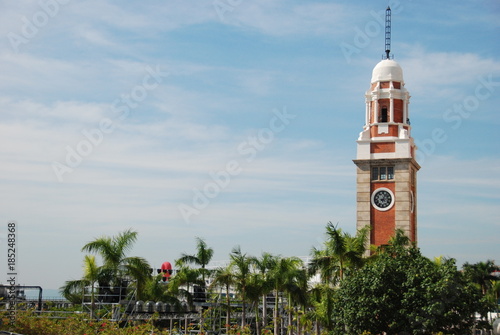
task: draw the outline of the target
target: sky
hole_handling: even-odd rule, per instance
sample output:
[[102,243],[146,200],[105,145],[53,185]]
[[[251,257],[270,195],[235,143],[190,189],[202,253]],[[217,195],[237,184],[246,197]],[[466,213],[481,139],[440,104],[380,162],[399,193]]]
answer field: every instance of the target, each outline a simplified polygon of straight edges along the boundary
[[[356,140],[363,127],[365,108],[364,94],[370,85],[371,71],[384,55],[384,18],[386,6],[392,6],[391,53],[403,69],[406,89],[410,92],[410,120],[418,151],[418,244],[424,256],[456,258],[458,266],[490,259],[500,265],[500,108],[500,3],[496,1],[401,1],[187,0],[181,1],[67,0],[0,1],[0,247],[6,256],[8,222],[16,222],[17,283],[53,289],[82,276],[83,245],[101,236],[112,236],[131,228],[139,235],[129,255],[144,257],[156,269],[165,261],[173,262],[183,253],[194,254],[197,236],[215,250],[214,261],[225,261],[236,245],[249,255],[258,256],[264,251],[283,256],[307,256],[325,240],[325,226],[330,221],[349,234],[355,234],[356,218],[355,172]],[[0,282],[8,281],[7,256],[0,258]]]

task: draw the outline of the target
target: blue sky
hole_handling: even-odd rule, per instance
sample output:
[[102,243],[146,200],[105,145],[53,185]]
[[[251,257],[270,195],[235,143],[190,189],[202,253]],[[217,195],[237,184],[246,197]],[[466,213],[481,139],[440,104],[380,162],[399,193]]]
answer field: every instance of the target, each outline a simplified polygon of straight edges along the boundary
[[[306,256],[324,240],[324,227],[330,220],[349,233],[355,234],[355,170],[356,140],[364,122],[364,93],[369,87],[371,72],[384,53],[383,12],[389,3],[392,8],[392,52],[404,71],[406,86],[411,95],[410,117],[422,167],[418,176],[418,240],[424,256],[456,257],[458,264],[492,259],[500,264],[500,153],[499,149],[500,61],[500,4],[496,1],[310,1],[246,0],[182,1],[43,0],[15,2],[1,0],[0,23],[0,161],[0,222],[4,223],[2,246],[6,250],[5,234],[8,220],[18,221],[18,283],[57,289],[66,280],[80,278],[83,256],[80,247],[98,236],[115,234],[129,228],[139,231],[139,240],[130,254],[144,257],[155,267],[194,251],[197,235],[215,249],[215,260],[226,260],[234,245],[255,256],[265,251],[286,256]],[[0,263],[0,272],[7,274],[5,257]]]

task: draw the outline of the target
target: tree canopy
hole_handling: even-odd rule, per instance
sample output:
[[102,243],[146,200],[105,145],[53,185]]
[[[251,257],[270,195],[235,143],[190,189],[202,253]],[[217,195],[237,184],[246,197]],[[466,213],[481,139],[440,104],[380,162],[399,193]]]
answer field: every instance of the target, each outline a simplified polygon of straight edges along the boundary
[[[491,274],[499,268],[491,261],[463,265],[463,271],[458,270],[454,259],[436,258],[432,260],[425,257],[403,232],[398,230],[388,244],[376,249],[365,244],[369,228],[360,229],[353,237],[331,223],[326,224],[326,240],[320,249],[312,248],[310,263],[304,264],[300,258],[275,255],[264,252],[260,258],[250,256],[237,246],[230,253],[230,263],[216,270],[208,270],[214,252],[203,239],[197,238],[196,253],[192,255],[183,253],[176,262],[177,269],[166,283],[161,280],[162,275],[153,276],[147,262],[143,258],[127,256],[137,238],[137,232],[128,230],[111,237],[102,237],[86,244],[81,250],[101,256],[103,265],[98,266],[94,255],[86,255],[84,261],[84,274],[80,280],[68,281],[61,292],[78,303],[84,287],[91,287],[91,305],[94,306],[94,290],[115,284],[120,285],[123,279],[131,280],[137,290],[136,298],[166,302],[177,306],[194,304],[193,294],[201,287],[213,293],[205,295],[203,290],[203,303],[224,299],[224,317],[219,326],[229,333],[236,322],[243,328],[251,324],[257,334],[264,332],[284,333],[283,328],[290,334],[295,331],[299,334],[315,329],[315,333],[327,332],[331,334],[424,334],[468,334],[476,321],[476,313],[484,315],[498,304],[499,290],[498,278]],[[273,310],[272,323],[267,317],[268,308]],[[266,305],[271,293],[273,304]]]
[[486,314],[489,306],[479,290],[458,270],[453,259],[445,260],[439,265],[422,256],[418,248],[395,245],[385,251],[381,251],[360,270],[344,280],[335,293],[335,311],[334,316],[335,330],[336,334],[360,334],[367,330],[373,334],[384,332],[388,334],[430,334],[441,332],[448,334],[463,334],[470,330],[474,324],[476,312]]

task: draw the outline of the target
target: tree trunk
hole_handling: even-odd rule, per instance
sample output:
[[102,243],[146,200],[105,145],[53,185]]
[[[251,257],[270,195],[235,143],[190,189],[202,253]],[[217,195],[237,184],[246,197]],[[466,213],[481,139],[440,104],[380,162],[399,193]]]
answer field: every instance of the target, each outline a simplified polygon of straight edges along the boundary
[[256,334],[259,335],[260,335],[260,327],[259,312],[259,304],[258,299],[255,303],[254,301],[255,307],[255,315],[256,319],[255,323],[256,329]]
[[241,327],[243,328],[245,326],[246,322],[246,306],[245,299],[242,299],[242,312]]
[[[263,311],[262,314],[262,328],[264,329],[267,325],[267,296],[265,295],[263,295],[262,300]],[[256,334],[259,335],[261,334]]]
[[297,314],[297,335],[301,335],[301,328],[302,326],[300,320],[301,322],[300,318],[300,314],[301,315],[298,311]]
[[227,305],[226,322],[226,334],[229,334],[230,326],[230,315],[231,311],[230,300],[229,290],[229,286],[226,286],[226,297]]
[[[94,283],[92,283],[91,290],[91,312],[90,316],[92,320],[93,319],[95,318],[95,292]],[[85,293],[85,289],[84,287],[84,291]]]
[[279,310],[279,298],[278,291],[276,290],[274,290],[275,302],[275,307],[273,312],[274,326],[274,335],[279,335],[279,316],[278,318],[279,313],[278,308]]

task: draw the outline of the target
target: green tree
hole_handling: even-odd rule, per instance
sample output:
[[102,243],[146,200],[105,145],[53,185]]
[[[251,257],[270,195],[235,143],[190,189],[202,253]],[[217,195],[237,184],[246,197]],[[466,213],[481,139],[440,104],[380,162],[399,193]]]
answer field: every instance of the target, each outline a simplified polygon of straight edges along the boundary
[[312,259],[308,265],[309,273],[313,274],[319,274],[322,282],[326,284],[336,285],[339,280],[343,280],[346,272],[351,272],[359,268],[363,265],[363,255],[366,249],[365,245],[369,228],[368,226],[360,229],[354,237],[338,228],[329,222],[326,227],[327,240],[324,243],[323,249],[319,249],[313,248],[311,253]]
[[355,236],[346,233],[329,222],[326,227],[326,233],[327,237],[322,249],[313,248],[311,252],[311,259],[308,265],[308,272],[310,277],[319,276],[320,282],[310,291],[310,302],[314,309],[313,313],[308,314],[313,315],[316,321],[316,333],[319,334],[321,325],[329,331],[333,329],[333,307],[332,298],[334,290],[345,277],[353,273],[363,266],[365,260],[363,256],[366,250],[365,245],[369,231],[369,227],[367,226],[359,230]]
[[127,252],[131,250],[137,239],[137,232],[130,230],[130,229],[120,233],[116,236],[110,237],[105,236],[96,239],[83,246],[82,251],[93,253],[100,255],[103,261],[102,270],[104,272],[112,274],[107,283],[102,282],[103,286],[116,286],[120,287],[129,280],[131,279],[136,288],[137,299],[142,299],[141,295],[144,289],[145,284],[151,278],[151,268],[149,264],[144,258],[138,257],[127,257]]
[[362,270],[355,273],[341,282],[334,299],[335,306],[333,315],[334,329],[337,334],[358,334],[368,331],[375,334],[385,332],[389,334],[405,333],[410,334],[430,334],[440,332],[448,334],[463,334],[469,332],[475,321],[475,312],[486,313],[488,306],[478,290],[457,268],[453,259],[446,260],[439,265],[422,256],[415,246],[407,246],[403,244],[390,246],[389,252],[380,251],[375,259],[365,265]]
[[252,304],[253,308],[255,311],[255,324],[256,334],[261,334],[261,323],[259,317],[260,313],[259,312],[259,302],[264,293],[267,289],[268,291],[267,284],[260,274],[256,272],[250,272],[247,282],[246,295],[248,302]]
[[143,301],[159,301],[167,303],[179,309],[181,305],[181,303],[178,298],[179,294],[173,290],[168,290],[171,286],[169,283],[162,281],[163,274],[161,273],[151,277],[146,283],[142,295]]
[[187,302],[192,307],[194,300],[194,296],[190,288],[195,285],[203,286],[204,282],[200,277],[200,271],[184,266],[178,269],[174,275],[170,277],[168,284],[168,293],[173,295]]
[[[203,239],[196,237],[196,253],[192,255],[184,253],[182,253],[180,258],[176,260],[176,266],[179,268],[176,274],[172,277],[171,284],[171,292],[175,292],[185,298],[191,306],[194,301],[194,296],[197,292],[198,288],[206,298],[206,289],[207,279],[210,275],[210,271],[206,267],[212,259],[214,253],[213,249],[208,247],[206,243]],[[190,265],[199,266],[196,268],[191,268]],[[191,284],[193,288],[193,294],[190,290]],[[185,284],[186,289],[182,288]]]
[[[308,306],[308,298],[307,294],[308,288],[308,278],[307,271],[304,266],[303,262],[299,258],[299,262],[296,262],[296,268],[291,272],[286,285],[284,294],[287,294],[288,308],[288,334],[291,335],[294,327],[293,320],[297,320],[297,332],[299,332],[299,320],[300,316],[305,310],[306,306]],[[289,257],[293,259],[294,257]]]
[[270,279],[272,283],[275,300],[274,313],[273,317],[274,325],[274,334],[280,334],[280,322],[279,307],[282,295],[286,294],[288,298],[288,310],[291,314],[292,300],[294,297],[296,301],[303,301],[302,297],[304,292],[305,273],[303,270],[303,264],[302,260],[296,257],[279,257],[274,264],[273,268],[270,271]]
[[193,264],[199,266],[199,273],[202,279],[203,283],[203,287],[205,287],[206,279],[211,273],[205,268],[210,262],[213,256],[214,252],[212,248],[209,248],[204,240],[198,237],[196,239],[197,243],[196,250],[196,254],[191,255],[184,253],[181,256],[176,262],[176,266],[184,266],[188,264]]
[[496,280],[492,282],[492,286],[488,294],[487,295],[488,300],[496,307],[494,311],[500,312],[500,308],[499,310],[500,304],[500,280]]
[[487,262],[479,262],[474,264],[466,263],[462,267],[465,274],[469,279],[480,287],[482,293],[485,295],[492,289],[493,283],[499,279],[499,278],[493,275],[494,272],[500,270],[500,268],[494,264],[494,261],[490,260],[485,261]]
[[213,279],[210,286],[210,289],[213,289],[217,287],[220,287],[224,289],[226,298],[226,320],[225,324],[226,330],[226,334],[229,334],[231,315],[231,302],[230,289],[233,284],[235,279],[230,265],[225,267],[220,267],[216,269],[213,273]]
[[74,280],[66,281],[64,286],[59,289],[64,298],[76,304],[84,303],[84,296],[86,288],[90,286],[91,318],[94,318],[95,302],[95,293],[96,285],[104,283],[108,281],[110,277],[110,273],[108,273],[102,268],[97,265],[94,255],[85,255],[84,260],[84,274],[82,278],[78,280]]
[[322,283],[318,283],[309,290],[308,295],[309,303],[312,308],[309,308],[306,314],[307,318],[314,322],[316,335],[320,335],[322,326],[331,332],[333,328],[334,294],[336,289],[330,285]]
[[[409,237],[405,234],[403,230],[397,229],[394,234],[389,240],[387,245],[382,245],[375,248],[374,254],[375,258],[379,253],[394,255],[394,256],[400,253],[405,253],[405,249],[407,249],[411,247],[415,247],[415,244],[412,243]],[[435,264],[439,265],[443,263],[443,257],[433,259]]]
[[241,252],[239,245],[232,250],[230,257],[231,261],[230,265],[233,275],[235,288],[239,295],[242,303],[242,312],[241,327],[244,327],[246,324],[246,305],[248,298],[248,286],[250,278],[251,272],[250,263],[251,265],[250,258],[246,254]]
[[251,257],[250,260],[252,264],[255,268],[259,274],[262,281],[261,293],[262,297],[262,327],[264,328],[268,325],[267,306],[267,296],[273,289],[271,278],[270,271],[274,268],[277,261],[278,257],[271,254],[267,252],[263,252],[260,258],[255,257]]

